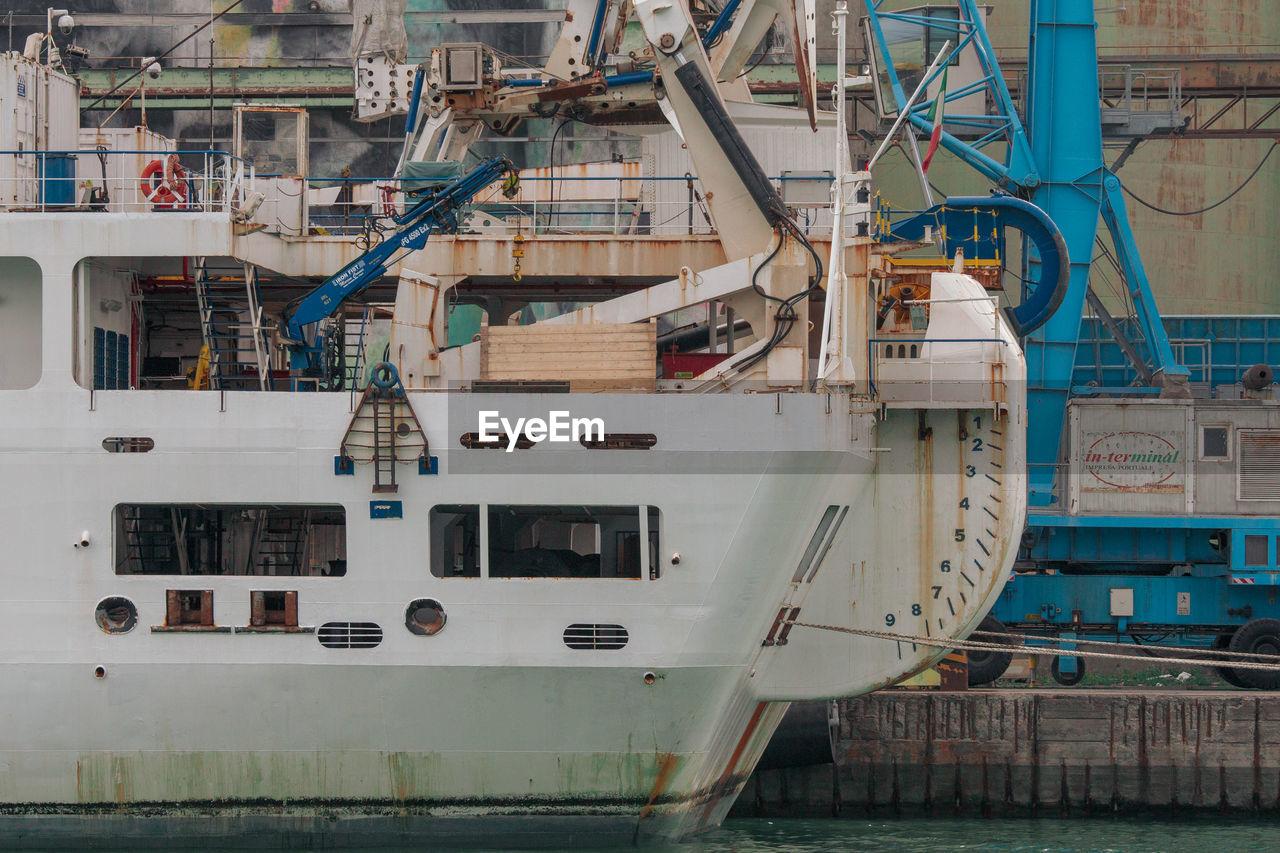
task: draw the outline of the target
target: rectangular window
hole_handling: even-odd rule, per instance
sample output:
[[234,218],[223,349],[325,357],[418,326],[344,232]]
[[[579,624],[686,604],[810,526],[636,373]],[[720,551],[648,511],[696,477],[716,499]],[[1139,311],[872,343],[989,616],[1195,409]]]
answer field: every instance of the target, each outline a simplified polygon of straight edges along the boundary
[[[934,19],[936,23],[925,28],[925,44],[926,68],[935,58],[949,40],[951,53],[947,64],[956,67],[959,63],[959,51],[954,50],[960,39],[958,30],[959,10],[946,8],[931,8],[923,10],[926,17]],[[951,88],[955,88],[954,82]]]
[[128,389],[130,384],[130,351],[128,335],[95,327],[93,335],[93,388],[99,390]]
[[[42,273],[40,267],[31,259],[16,257],[2,257],[0,261],[0,390],[26,389],[36,385],[41,375],[43,318],[42,313]],[[15,186],[10,180],[5,186],[11,197]]]
[[656,507],[645,515],[646,527],[653,519],[646,556],[641,552],[641,508],[634,506],[508,506],[490,506],[487,514],[489,569],[490,577],[517,578],[642,578],[642,568],[647,562],[650,578],[657,575]]
[[1244,535],[1244,566],[1249,567],[1264,567],[1268,565],[1268,537],[1264,535]]
[[1200,436],[1200,459],[1208,461],[1225,461],[1230,459],[1229,425],[1206,425],[1201,427]]
[[117,575],[341,576],[346,574],[345,512],[342,506],[274,505],[136,504],[119,504],[114,510],[114,567]]
[[438,577],[480,577],[480,510],[478,505],[440,505],[432,508],[429,515],[429,541],[431,573]]

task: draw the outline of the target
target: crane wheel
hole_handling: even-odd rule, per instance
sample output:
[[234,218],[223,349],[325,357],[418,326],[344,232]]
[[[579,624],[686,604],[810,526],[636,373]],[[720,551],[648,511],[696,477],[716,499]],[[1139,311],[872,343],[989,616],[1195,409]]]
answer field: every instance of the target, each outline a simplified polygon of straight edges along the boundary
[[[1248,684],[1244,683],[1235,669],[1229,666],[1222,665],[1213,667],[1214,673],[1225,682],[1234,687],[1245,689],[1249,688]],[[1212,645],[1213,650],[1229,650],[1233,634],[1229,633],[1219,634]]]
[[[996,681],[1008,668],[1012,660],[1012,652],[980,651],[967,651],[968,681],[969,686],[978,686]],[[977,631],[1001,636],[980,635],[973,637],[974,641],[1010,644],[1007,627],[1003,623],[991,616],[986,616],[978,626]]]
[[1075,673],[1065,673],[1061,671],[1060,666],[1061,656],[1054,656],[1051,665],[1051,675],[1054,681],[1060,685],[1065,686],[1073,686],[1079,683],[1083,679],[1086,670],[1083,658],[1077,658],[1076,669]]
[[[1248,622],[1236,631],[1231,640],[1229,648],[1233,652],[1275,656],[1275,664],[1280,664],[1280,619],[1260,618]],[[1238,669],[1235,674],[1245,686],[1265,690],[1280,689],[1280,670],[1270,671],[1247,669]]]

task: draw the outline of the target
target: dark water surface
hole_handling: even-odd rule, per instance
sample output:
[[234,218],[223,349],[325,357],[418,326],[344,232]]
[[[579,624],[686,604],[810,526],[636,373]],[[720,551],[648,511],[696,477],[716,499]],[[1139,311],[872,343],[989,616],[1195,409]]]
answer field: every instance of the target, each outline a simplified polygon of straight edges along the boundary
[[683,844],[632,848],[588,848],[587,853],[620,853],[626,849],[651,853],[825,853],[832,850],[859,853],[1042,853],[1252,853],[1256,851],[1280,851],[1280,821],[1251,818],[1221,817],[1190,817],[1174,821],[1132,817],[1082,817],[1070,819],[854,819],[850,818],[815,820],[785,819],[731,819],[720,829]]
[[1280,851],[1280,821],[1214,817],[1170,821],[1135,818],[1013,819],[942,819],[730,820],[718,831],[684,845],[662,848],[683,853],[738,853],[844,851],[935,853],[957,850],[1008,853],[1199,853],[1240,853],[1244,851]]
[[[1280,851],[1280,821],[1255,818],[1219,817],[1192,817],[1176,820],[1124,817],[1085,817],[1069,819],[916,819],[736,819],[727,821],[721,829],[683,844],[635,847],[572,848],[587,853],[620,853],[626,849],[656,853],[822,853],[838,851],[880,853],[948,853],[959,850],[968,853],[1176,853],[1251,853],[1255,851]],[[432,846],[391,850],[377,847],[377,853],[418,853],[426,850],[441,853],[457,848]],[[61,847],[67,851],[116,849],[106,838],[91,847]],[[340,853],[355,853],[359,848],[343,847]],[[308,849],[267,846],[255,849]],[[338,853],[338,848],[323,847],[326,853]],[[467,847],[472,852],[486,848]]]

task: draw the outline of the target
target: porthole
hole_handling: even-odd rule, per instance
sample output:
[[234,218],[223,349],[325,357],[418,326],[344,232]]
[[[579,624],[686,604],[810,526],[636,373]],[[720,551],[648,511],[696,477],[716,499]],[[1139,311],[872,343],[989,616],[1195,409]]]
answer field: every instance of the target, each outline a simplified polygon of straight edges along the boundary
[[143,453],[151,451],[154,447],[154,440],[149,437],[141,436],[115,436],[102,439],[102,449],[112,453]]
[[447,619],[445,611],[442,605],[434,599],[425,598],[412,601],[406,609],[405,618],[406,628],[413,634],[423,636],[430,636],[439,633],[445,626]]
[[658,441],[655,434],[606,433],[598,438],[592,438],[584,434],[579,440],[582,445],[589,449],[649,449],[655,446]]
[[[504,450],[510,445],[510,438],[504,433],[497,433],[496,437],[487,441],[482,440],[479,432],[471,432],[460,435],[459,440],[462,447],[469,449],[500,449]],[[515,446],[519,450],[529,449],[535,446],[533,442],[522,434],[516,439]]]
[[137,610],[133,602],[126,598],[115,596],[104,599],[98,603],[95,612],[95,619],[100,629],[106,633],[113,634],[121,634],[126,633],[133,629],[137,622]]

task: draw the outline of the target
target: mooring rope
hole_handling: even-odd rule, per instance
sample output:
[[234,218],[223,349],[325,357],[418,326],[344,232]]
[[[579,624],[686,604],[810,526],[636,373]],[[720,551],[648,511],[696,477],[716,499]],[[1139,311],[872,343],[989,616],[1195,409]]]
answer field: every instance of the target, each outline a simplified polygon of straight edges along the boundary
[[[975,630],[970,636],[998,637],[1003,636],[1025,640],[1037,640],[1054,643],[1114,647],[1125,645],[1117,642],[1051,637],[1013,632],[1002,632]],[[1242,652],[1233,652],[1226,649],[1216,649],[1178,646],[1173,648],[1182,653],[1198,655],[1209,655],[1223,661],[1248,660],[1275,661],[1277,655]],[[1150,656],[1144,654],[1133,659],[1152,660]],[[1139,644],[1134,644],[1144,649],[1152,647]],[[1036,646],[1023,645],[1027,648],[1040,648]]]
[[1267,671],[1280,671],[1280,663],[1251,663],[1219,660],[1205,661],[1138,655],[1124,655],[1111,653],[1056,649],[966,640],[950,640],[866,629],[860,629],[795,621],[784,621],[783,624],[887,640],[950,650],[1012,652],[1023,652],[1061,657],[1074,657],[1098,659],[1128,660],[1196,666],[1207,668],[1229,664],[1234,669],[1245,669]]

